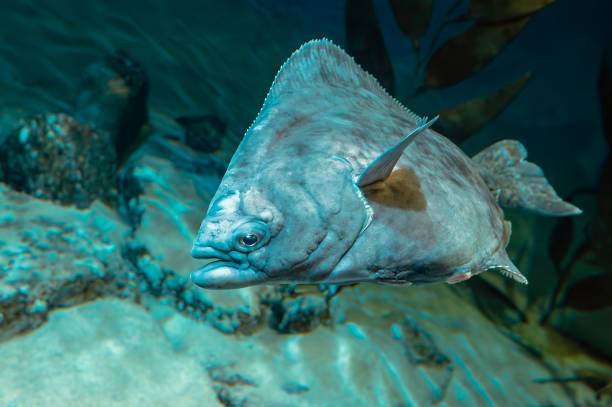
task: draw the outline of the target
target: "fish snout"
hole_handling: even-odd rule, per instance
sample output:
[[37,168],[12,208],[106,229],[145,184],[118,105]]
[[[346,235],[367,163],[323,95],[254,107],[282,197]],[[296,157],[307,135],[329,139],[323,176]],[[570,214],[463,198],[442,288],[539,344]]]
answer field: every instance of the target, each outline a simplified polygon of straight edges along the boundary
[[240,288],[265,283],[270,280],[269,276],[262,272],[254,269],[249,265],[246,254],[233,251],[226,252],[210,246],[202,246],[197,243],[192,247],[191,256],[197,259],[213,260],[201,268],[192,272],[190,276],[193,283],[203,288],[212,289],[223,289]]
[[191,256],[196,259],[218,259],[222,260],[231,261],[231,257],[226,253],[210,246],[203,246],[196,243],[193,246],[191,252]]

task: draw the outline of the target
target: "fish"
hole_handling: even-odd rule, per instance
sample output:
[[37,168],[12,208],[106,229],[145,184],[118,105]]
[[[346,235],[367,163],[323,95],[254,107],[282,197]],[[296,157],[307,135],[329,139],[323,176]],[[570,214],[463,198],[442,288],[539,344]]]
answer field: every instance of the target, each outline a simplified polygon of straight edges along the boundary
[[527,283],[527,279],[510,260],[505,249],[511,234],[511,224],[504,219],[502,206],[523,208],[551,216],[577,215],[582,211],[558,196],[538,166],[528,161],[526,148],[516,140],[499,141],[471,158],[452,142],[431,128],[437,118],[420,117],[393,98],[339,46],[326,39],[316,39],[302,45],[280,68],[257,116],[244,135],[210,204],[193,244],[191,256],[208,262],[189,276],[193,283],[205,289],[228,289],[275,283],[341,285],[367,282],[392,285],[419,285],[439,282],[458,283],[487,270],[497,270],[521,283]]

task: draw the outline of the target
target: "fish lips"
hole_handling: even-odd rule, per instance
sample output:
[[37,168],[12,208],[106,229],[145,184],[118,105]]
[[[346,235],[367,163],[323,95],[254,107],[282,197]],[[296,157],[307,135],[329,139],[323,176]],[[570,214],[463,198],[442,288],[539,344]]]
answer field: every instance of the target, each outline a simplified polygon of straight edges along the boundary
[[229,255],[213,248],[209,247],[202,247],[194,246],[192,253],[193,258],[208,259],[220,259],[207,264],[203,268],[193,271],[190,276],[193,283],[203,288],[212,289],[224,289],[239,288],[266,283],[271,279],[263,272],[251,268],[246,264],[238,264],[232,261]]

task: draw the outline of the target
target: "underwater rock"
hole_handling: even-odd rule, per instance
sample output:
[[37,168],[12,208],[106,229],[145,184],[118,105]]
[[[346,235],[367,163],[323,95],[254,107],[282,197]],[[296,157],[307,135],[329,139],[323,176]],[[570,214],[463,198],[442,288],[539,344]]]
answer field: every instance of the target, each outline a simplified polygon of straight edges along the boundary
[[217,117],[213,115],[204,115],[200,116],[185,116],[175,119],[184,129],[184,143],[195,150],[207,153],[214,152],[220,148],[222,138],[226,137],[228,129],[227,124]]
[[232,373],[228,366],[217,365],[213,365],[207,366],[206,369],[210,378],[215,384],[213,387],[217,395],[217,399],[224,407],[244,407],[248,405],[247,399],[234,396],[232,388],[239,386],[245,386],[258,387],[252,380],[245,378],[241,375],[236,373]]
[[286,286],[281,285],[270,290],[261,298],[261,304],[266,310],[268,325],[270,328],[284,334],[306,333],[311,331],[322,325],[329,325],[332,323],[331,316],[331,309],[330,296],[326,294],[324,286],[311,286],[313,289],[305,295],[296,292],[296,286],[292,285]]
[[[162,268],[173,270],[187,278],[191,268],[200,264],[185,253],[185,247],[189,247],[208,204],[220,181],[220,177],[214,168],[207,168],[205,165],[208,159],[199,160],[201,156],[187,148],[164,141],[147,143],[143,149],[147,154],[138,157],[133,161],[131,171],[132,183],[137,183],[142,191],[138,196],[137,212],[142,211],[140,224],[135,231],[134,239],[148,248],[157,258]],[[211,185],[207,188],[203,186],[207,183]],[[158,146],[163,143],[164,149]],[[171,150],[168,145],[175,147]]]
[[[102,300],[53,313],[43,328],[0,345],[3,373],[0,377],[0,404],[84,406],[96,405],[121,406],[164,403],[183,405],[237,406],[334,406],[465,405],[594,405],[595,394],[583,383],[541,383],[537,381],[550,378],[550,371],[528,352],[500,333],[470,305],[453,295],[447,286],[418,290],[405,289],[393,290],[362,287],[340,292],[340,304],[345,317],[342,322],[301,335],[280,335],[271,329],[263,329],[250,336],[223,334],[209,325],[177,313],[174,309],[153,301],[149,312],[127,301]],[[156,389],[144,392],[134,391],[140,388]],[[36,387],[31,387],[32,378],[36,378]]]
[[434,392],[434,397],[433,401],[436,403],[441,402],[444,398],[452,377],[453,372],[455,368],[450,359],[439,349],[430,335],[416,323],[415,319],[407,319],[401,323],[393,325],[392,330],[393,336],[403,344],[405,354],[414,365],[428,366],[428,374],[431,378],[433,383],[437,383],[438,391]]
[[211,380],[198,361],[174,351],[154,320],[143,308],[126,301],[104,300],[54,313],[49,317],[49,323],[39,330],[15,340],[0,344],[0,359],[2,363],[2,374],[0,378],[0,406],[76,406],[80,407],[115,406],[166,406],[175,405],[183,407],[212,406],[223,406],[217,402]]
[[65,205],[73,204],[80,208],[87,208],[96,198],[109,203],[114,201],[116,161],[114,149],[106,136],[91,129],[89,125],[84,125],[68,115],[60,113],[43,115],[28,121],[24,121],[14,130],[0,147],[0,165],[3,175],[3,181],[15,189],[35,196],[39,198],[53,200]]
[[129,164],[117,175],[117,208],[120,215],[131,227],[134,232],[140,225],[145,208],[140,204],[140,196],[144,191],[139,181],[134,175],[134,165]]
[[[14,130],[14,129],[20,125],[20,118],[33,116],[32,114],[24,109],[19,107],[1,106],[0,109],[0,147],[4,142],[4,141]],[[1,169],[0,169],[0,180],[2,176]]]
[[149,84],[147,76],[142,66],[136,61],[123,52],[116,52],[107,56],[104,62],[90,65],[85,71],[80,83],[75,108],[74,116],[80,121],[91,124],[96,131],[109,133],[116,151],[117,163],[120,168],[130,155],[138,148],[146,138],[147,134],[140,130],[148,119],[147,101],[149,90]]
[[12,191],[0,182],[0,342],[17,334],[37,327],[45,321],[49,312],[56,308],[67,307],[107,295],[121,295],[126,288],[128,268],[122,260],[118,243],[127,229],[110,209],[97,201],[88,210],[80,210],[58,206],[46,201],[31,198],[26,195]]
[[184,172],[190,176],[197,192],[207,204],[216,191],[221,179],[227,168],[231,155],[235,149],[229,154],[229,158],[219,157],[220,150],[214,153],[205,153],[195,150],[181,142],[155,135],[151,137],[143,147],[142,151],[144,155],[151,155],[169,161],[174,168]]
[[298,394],[309,391],[308,387],[295,382],[288,382],[282,385],[282,389],[286,391],[289,394]]
[[[163,267],[162,262],[164,251],[162,247],[155,246],[155,256],[140,241],[128,240],[121,249],[123,258],[127,261],[133,273],[129,275],[130,280],[129,286],[134,294],[134,299],[148,309],[154,308],[156,300],[195,320],[207,323],[216,329],[226,334],[244,333],[249,334],[263,324],[258,304],[258,300],[254,295],[254,291],[245,290],[228,295],[218,295],[200,290],[193,285],[187,278],[172,270]],[[175,346],[180,347],[181,339],[173,342]]]

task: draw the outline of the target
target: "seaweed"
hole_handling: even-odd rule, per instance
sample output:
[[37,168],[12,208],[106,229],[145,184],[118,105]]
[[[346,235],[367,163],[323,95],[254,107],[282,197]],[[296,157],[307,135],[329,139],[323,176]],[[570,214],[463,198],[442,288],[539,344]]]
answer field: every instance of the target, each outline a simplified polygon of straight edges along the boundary
[[[426,73],[425,88],[439,88],[453,85],[468,78],[488,64],[515,38],[529,20],[530,16],[502,23],[476,22],[460,35],[452,39],[434,53],[429,63]],[[449,61],[454,61],[451,65]]]
[[444,134],[456,144],[461,143],[477,132],[501,113],[522,90],[526,85],[532,76],[530,71],[523,76],[491,94],[483,97],[472,99],[441,112],[438,122],[433,127]]
[[349,54],[353,56],[365,69],[376,77],[380,81],[381,85],[391,93],[394,93],[394,77],[392,65],[385,45],[372,0],[347,0],[345,7],[346,31],[346,48]]
[[[546,324],[557,307],[569,307],[577,310],[588,311],[612,306],[612,298],[609,294],[612,290],[612,254],[612,239],[610,235],[612,231],[612,156],[608,156],[600,172],[598,188],[582,188],[574,191],[568,199],[572,201],[575,196],[583,194],[598,196],[598,211],[589,220],[576,249],[572,253],[571,249],[577,237],[574,229],[575,219],[563,218],[558,220],[553,231],[549,245],[549,255],[557,272],[557,280],[553,289],[548,306],[541,319],[541,324]],[[608,144],[612,149],[612,81],[606,57],[602,58],[599,80],[599,92],[603,131]],[[579,261],[585,259],[588,255],[594,265],[603,268],[603,273],[592,275],[570,283],[573,269]],[[563,291],[566,295],[561,300]]]
[[591,388],[595,393],[597,401],[600,401],[604,395],[612,394],[612,377],[601,373],[587,370],[588,371],[578,371],[579,375],[568,377],[559,377],[535,379],[533,381],[540,384],[553,383],[567,383],[582,382]]
[[[456,0],[450,3],[430,0],[389,0],[389,7],[399,31],[411,45],[412,53],[413,75],[409,78],[395,78],[392,61],[389,55],[372,0],[348,0],[345,7],[346,25],[346,49],[364,68],[374,75],[391,94],[395,94],[395,85],[401,83],[406,90],[399,93],[402,99],[409,98],[425,91],[445,88],[470,78],[491,62],[518,34],[534,13],[554,0],[524,1],[500,1],[483,0],[468,2],[464,0]],[[522,77],[490,94],[469,100],[442,112],[438,121],[434,127],[456,143],[463,142],[500,114],[524,88],[533,73],[527,72]],[[431,20],[435,14],[442,14],[441,22]]]
[[415,48],[419,48],[419,38],[425,34],[429,26],[433,12],[433,0],[414,0],[410,1],[400,0],[389,0],[396,21],[402,32],[412,40]]

